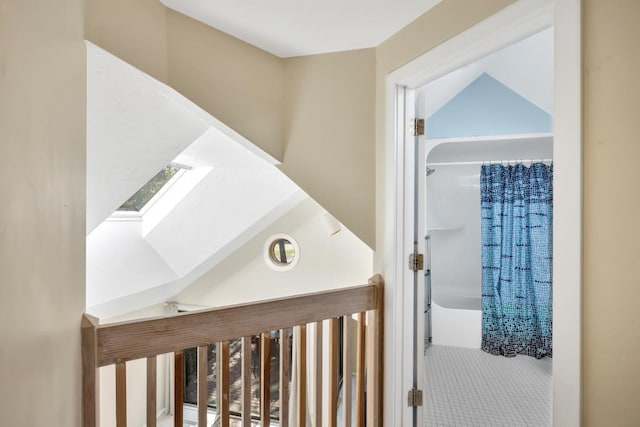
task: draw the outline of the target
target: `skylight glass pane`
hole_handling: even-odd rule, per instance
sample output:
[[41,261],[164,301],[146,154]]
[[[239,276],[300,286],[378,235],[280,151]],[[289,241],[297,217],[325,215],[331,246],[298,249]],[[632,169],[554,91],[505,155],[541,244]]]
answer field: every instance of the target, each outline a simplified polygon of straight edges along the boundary
[[174,175],[178,172],[179,168],[172,165],[168,165],[150,180],[127,200],[118,210],[121,211],[129,211],[138,212],[159,192]]

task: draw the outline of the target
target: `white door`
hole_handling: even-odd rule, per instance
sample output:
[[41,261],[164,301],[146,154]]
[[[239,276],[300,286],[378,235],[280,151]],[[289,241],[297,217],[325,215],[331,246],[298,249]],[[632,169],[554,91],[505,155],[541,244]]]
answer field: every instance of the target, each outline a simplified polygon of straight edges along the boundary
[[423,389],[424,319],[424,293],[425,279],[424,274],[425,256],[425,202],[426,172],[424,121],[419,115],[416,99],[416,90],[400,86],[397,89],[398,120],[404,124],[401,139],[403,143],[400,152],[404,159],[404,173],[403,182],[405,199],[404,204],[404,215],[403,252],[405,263],[403,278],[404,296],[404,307],[412,307],[403,313],[405,352],[405,372],[403,372],[404,382],[408,391],[407,400],[408,411],[404,411],[403,425],[416,427],[423,425],[421,394]]

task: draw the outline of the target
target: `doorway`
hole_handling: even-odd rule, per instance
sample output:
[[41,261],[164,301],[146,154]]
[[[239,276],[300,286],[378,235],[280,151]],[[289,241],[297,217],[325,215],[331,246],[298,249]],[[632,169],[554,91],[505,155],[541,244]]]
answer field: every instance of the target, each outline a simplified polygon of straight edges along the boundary
[[[555,24],[557,33],[554,42],[556,57],[554,136],[564,143],[554,145],[553,156],[557,172],[554,177],[554,249],[554,283],[563,283],[553,289],[554,311],[553,423],[565,425],[579,425],[580,415],[580,263],[581,231],[580,220],[581,202],[580,187],[581,183],[580,60],[580,2],[540,1],[518,2],[392,73],[387,78],[387,107],[386,184],[388,200],[396,202],[386,212],[386,258],[391,265],[386,271],[387,283],[392,282],[387,328],[394,347],[402,349],[402,353],[392,361],[391,370],[401,377],[396,382],[391,374],[386,379],[398,396],[406,396],[406,391],[412,388],[414,345],[404,332],[413,328],[410,320],[414,301],[419,311],[424,309],[421,299],[424,280],[419,284],[417,298],[409,291],[412,274],[406,270],[406,261],[413,248],[412,234],[409,230],[414,204],[410,199],[415,189],[410,178],[415,167],[413,145],[406,144],[412,140],[404,125],[417,115],[407,110],[405,102],[412,90],[466,64]],[[402,425],[423,425],[422,408],[415,410],[407,405],[404,399],[394,399],[395,414],[401,414]],[[424,342],[419,340],[415,346],[420,354],[424,349]],[[424,325],[418,322],[418,335],[423,336]],[[417,389],[425,387],[419,372]]]
[[424,321],[424,379],[425,425],[551,425],[552,377],[551,298],[553,143],[553,28],[550,27],[451,72],[416,89],[416,112],[426,119],[424,137],[425,155],[417,169],[424,180],[426,225],[421,236],[425,239],[424,286],[424,314],[419,313],[419,321]]

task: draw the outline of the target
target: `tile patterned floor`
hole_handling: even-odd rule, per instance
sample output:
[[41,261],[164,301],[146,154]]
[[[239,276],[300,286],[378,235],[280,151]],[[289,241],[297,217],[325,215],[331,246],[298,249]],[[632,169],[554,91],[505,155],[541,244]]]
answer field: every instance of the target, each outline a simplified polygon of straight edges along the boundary
[[531,357],[522,355],[512,358],[490,355],[478,349],[474,349],[440,346],[431,346],[427,351],[425,357],[425,369],[424,418],[426,427],[454,426],[459,427],[492,426],[519,427],[543,427],[551,425],[552,405],[552,360],[548,358],[537,360]]

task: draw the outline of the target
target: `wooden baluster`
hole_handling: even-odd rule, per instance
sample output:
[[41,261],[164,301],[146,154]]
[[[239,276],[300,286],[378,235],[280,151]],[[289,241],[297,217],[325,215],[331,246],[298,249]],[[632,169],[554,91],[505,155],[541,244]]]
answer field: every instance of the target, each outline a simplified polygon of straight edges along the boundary
[[147,423],[147,427],[156,427],[157,406],[156,402],[157,394],[157,356],[147,357],[147,382],[146,386],[147,394],[146,417]]
[[322,328],[323,321],[315,322],[315,347],[314,345],[315,371],[314,388],[315,400],[314,427],[322,427],[322,402],[323,398],[322,394],[323,374],[322,358],[323,340]]
[[251,427],[251,374],[251,336],[246,336],[242,338],[242,355],[241,359],[242,385],[242,427]]
[[183,412],[184,390],[184,357],[182,351],[174,352],[174,427],[183,427]]
[[220,427],[229,427],[230,423],[230,365],[230,345],[228,341],[220,343],[219,363],[220,373],[219,385],[220,397],[219,401],[220,409]]
[[343,317],[343,399],[343,427],[351,427],[352,388],[352,369],[353,347],[351,329],[352,317],[349,315]]
[[365,364],[366,360],[365,345],[365,312],[360,312],[357,317],[357,336],[356,359],[356,398],[355,419],[357,427],[363,427],[365,420]]
[[98,362],[97,339],[97,327],[99,323],[98,319],[90,315],[84,314],[81,325],[82,347],[82,400],[83,426],[88,427],[99,427],[99,377]]
[[198,426],[207,426],[208,404],[208,383],[207,379],[208,375],[208,345],[198,346],[197,361],[197,400],[198,422]]
[[264,427],[268,427],[270,424],[270,332],[261,333],[260,342],[261,347],[260,354],[261,358],[260,363],[261,375],[260,379],[261,383],[260,415],[261,419],[261,425]]
[[280,329],[280,337],[279,372],[280,376],[279,381],[280,390],[279,394],[280,398],[280,410],[279,425],[282,427],[288,427],[289,423],[289,388],[290,366],[291,368],[289,350],[290,345],[289,332],[289,328],[284,329]]
[[127,423],[126,396],[126,362],[121,362],[116,364],[116,368],[115,372],[116,376],[116,423],[117,427],[126,427]]
[[338,386],[337,382],[338,378],[338,359],[339,355],[338,346],[338,318],[333,318],[329,320],[329,371],[328,375],[329,379],[329,399],[328,403],[329,407],[329,427],[337,427]]
[[301,325],[296,327],[297,337],[296,356],[298,387],[296,391],[297,423],[298,426],[306,426],[307,398],[307,373],[306,364],[307,342],[306,325]]

